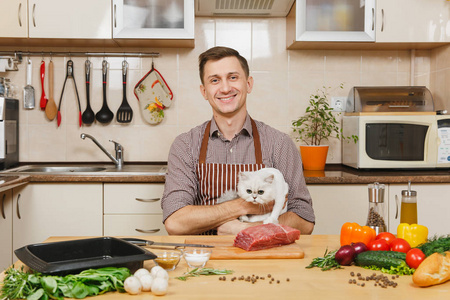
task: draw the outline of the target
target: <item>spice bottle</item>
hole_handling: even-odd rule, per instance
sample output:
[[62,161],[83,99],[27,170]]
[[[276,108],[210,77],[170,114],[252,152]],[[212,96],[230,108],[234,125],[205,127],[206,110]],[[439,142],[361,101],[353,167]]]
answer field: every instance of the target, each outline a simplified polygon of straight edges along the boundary
[[400,223],[417,224],[418,224],[417,215],[417,192],[412,190],[411,189],[411,181],[408,181],[408,190],[402,190],[401,210],[400,213]]
[[368,185],[369,205],[368,215],[366,225],[376,230],[376,234],[382,232],[386,232],[388,229],[385,221],[386,209],[384,198],[385,185],[376,182]]

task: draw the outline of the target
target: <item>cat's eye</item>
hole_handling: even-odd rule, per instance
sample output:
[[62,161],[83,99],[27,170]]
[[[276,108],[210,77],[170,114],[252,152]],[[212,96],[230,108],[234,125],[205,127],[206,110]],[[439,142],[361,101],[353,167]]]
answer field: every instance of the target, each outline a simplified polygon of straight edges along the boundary
[[248,189],[245,191],[249,194],[252,194],[252,190]]
[[258,190],[258,194],[261,195],[265,194],[264,193],[264,190]]

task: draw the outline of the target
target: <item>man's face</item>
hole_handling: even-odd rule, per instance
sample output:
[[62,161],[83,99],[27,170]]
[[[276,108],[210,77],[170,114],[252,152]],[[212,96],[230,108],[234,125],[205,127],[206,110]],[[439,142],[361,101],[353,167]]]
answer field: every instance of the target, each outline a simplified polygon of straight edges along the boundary
[[204,84],[200,86],[201,93],[205,99],[209,101],[214,113],[224,116],[232,116],[241,111],[246,109],[246,101],[247,93],[251,92],[253,84],[253,78],[251,77],[247,78],[244,71],[236,57],[227,57],[216,61],[209,61],[205,64],[204,71]]

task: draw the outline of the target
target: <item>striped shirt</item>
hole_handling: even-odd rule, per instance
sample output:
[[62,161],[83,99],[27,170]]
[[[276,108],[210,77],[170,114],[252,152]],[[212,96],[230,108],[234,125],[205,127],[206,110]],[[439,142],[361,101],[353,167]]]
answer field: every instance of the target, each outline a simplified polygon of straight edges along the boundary
[[[173,143],[170,150],[168,160],[168,172],[166,176],[164,193],[161,202],[163,213],[163,222],[174,212],[187,205],[195,205],[198,198],[198,181],[196,171],[196,167],[199,161],[199,156],[202,139],[208,121],[178,136]],[[302,218],[310,222],[315,222],[315,218],[311,198],[304,179],[300,154],[297,148],[289,136],[263,123],[255,120],[256,125],[261,139],[261,147],[263,163],[266,167],[272,167],[280,170],[289,186],[288,203],[288,211],[292,211]],[[206,163],[233,164],[256,164],[254,143],[250,118],[248,115],[241,131],[230,140],[224,138],[213,118],[211,122],[211,127],[206,159]]]

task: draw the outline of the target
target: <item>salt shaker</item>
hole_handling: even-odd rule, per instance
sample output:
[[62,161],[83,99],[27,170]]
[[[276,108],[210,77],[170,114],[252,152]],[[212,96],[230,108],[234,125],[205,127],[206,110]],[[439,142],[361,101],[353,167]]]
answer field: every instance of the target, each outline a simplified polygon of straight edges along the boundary
[[387,226],[385,222],[386,208],[384,198],[385,185],[377,182],[368,185],[369,205],[368,216],[366,225],[376,230],[376,234],[383,232],[385,232],[388,230]]

